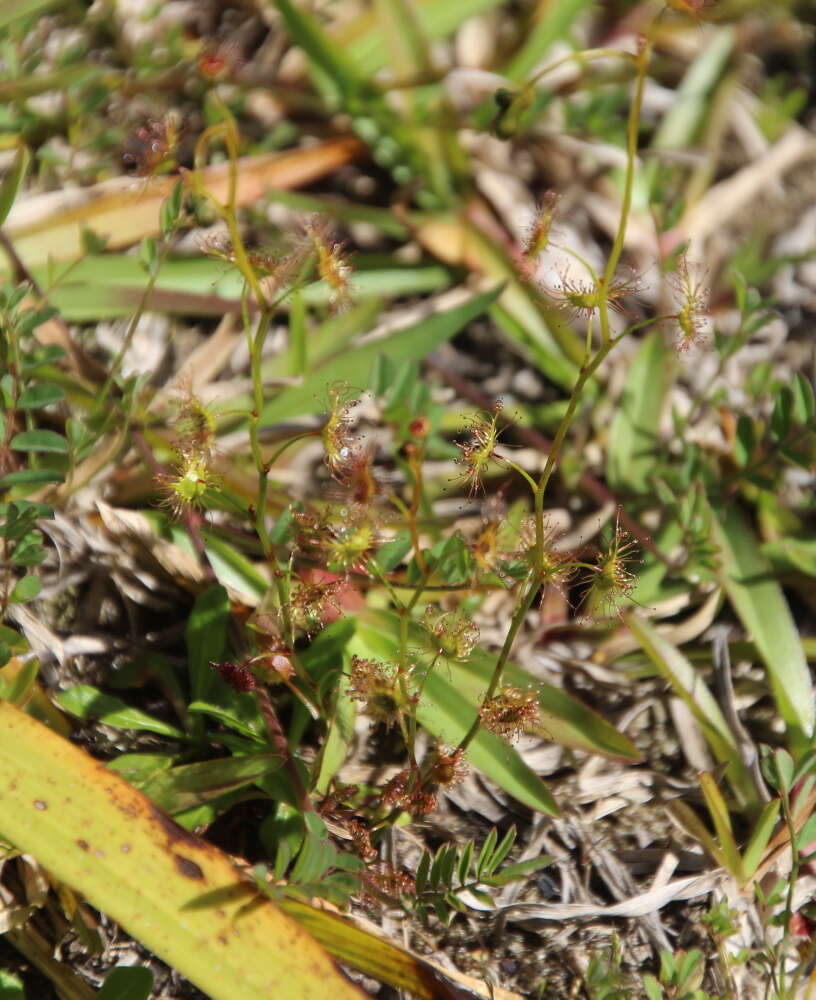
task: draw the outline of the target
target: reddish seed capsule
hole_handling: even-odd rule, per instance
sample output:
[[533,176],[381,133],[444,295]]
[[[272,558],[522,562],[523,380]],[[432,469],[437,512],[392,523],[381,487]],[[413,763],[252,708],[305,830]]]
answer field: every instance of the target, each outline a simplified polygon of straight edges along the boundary
[[418,439],[424,439],[430,433],[430,423],[426,417],[420,417],[411,422],[409,429],[412,436]]

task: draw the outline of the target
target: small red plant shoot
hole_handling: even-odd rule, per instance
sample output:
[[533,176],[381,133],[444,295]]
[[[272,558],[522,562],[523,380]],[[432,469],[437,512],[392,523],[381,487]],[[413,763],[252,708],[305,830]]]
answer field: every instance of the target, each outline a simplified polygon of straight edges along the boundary
[[437,806],[437,797],[435,793],[427,788],[420,767],[412,766],[399,772],[386,784],[381,797],[382,804],[387,807],[396,807],[416,815],[426,815],[433,812]]
[[523,731],[536,725],[540,720],[540,711],[538,697],[535,691],[508,686],[491,698],[484,701],[479,711],[479,715],[483,726],[490,731],[504,738],[511,739],[516,738]]

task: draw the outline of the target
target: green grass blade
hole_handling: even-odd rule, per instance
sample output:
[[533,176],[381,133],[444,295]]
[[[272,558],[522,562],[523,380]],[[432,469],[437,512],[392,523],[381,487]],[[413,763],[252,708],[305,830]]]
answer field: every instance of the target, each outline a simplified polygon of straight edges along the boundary
[[187,641],[191,694],[192,700],[206,700],[211,690],[215,685],[216,676],[209,662],[219,661],[223,658],[226,642],[226,633],[229,616],[229,600],[225,588],[221,586],[214,586],[203,592],[197,597],[187,625]]
[[224,586],[230,586],[248,598],[247,603],[260,601],[268,591],[270,584],[251,562],[227,540],[209,532],[202,532],[202,536],[209,561],[220,583]]
[[713,776],[707,772],[702,772],[699,776],[702,792],[717,835],[718,844],[724,860],[725,867],[741,884],[744,880],[744,876],[742,860],[733,833],[730,814],[723,796]]
[[141,790],[160,808],[173,814],[215,799],[224,794],[251,784],[257,779],[278,769],[283,761],[279,754],[265,753],[231,757],[179,766],[155,773],[141,786]]
[[375,7],[382,31],[385,37],[390,58],[389,63],[393,71],[398,77],[409,78],[432,71],[432,63],[414,0],[375,0]]
[[52,8],[63,6],[68,0],[3,0],[0,4],[0,29],[4,28],[15,20],[36,14],[40,14]]
[[354,725],[356,717],[356,703],[349,695],[350,666],[346,662],[340,675],[325,740],[321,749],[315,782],[315,790],[320,794],[327,794],[331,781],[343,763],[354,736]]
[[661,150],[685,148],[694,142],[710,109],[710,94],[725,70],[736,40],[735,32],[729,27],[723,27],[712,34],[686,73],[681,83],[674,93],[672,102],[657,129],[652,144],[652,148]]
[[[90,256],[80,261],[61,279],[53,280],[45,266],[31,268],[35,277],[48,291],[49,299],[68,321],[79,322],[130,316],[139,305],[145,282],[144,272],[135,256],[112,254]],[[163,264],[149,301],[150,309],[187,315],[220,315],[231,306],[237,310],[242,288],[242,277],[234,270],[226,271],[221,263],[208,259],[195,258],[188,260],[168,260]],[[370,305],[372,300],[441,292],[452,285],[452,276],[447,268],[427,264],[414,267],[380,267],[355,270],[352,280],[351,294],[357,308]],[[301,289],[304,306],[325,309],[329,303],[329,290],[324,282],[316,282]],[[339,322],[343,319],[342,315],[332,318]]]
[[[487,730],[481,730],[468,748],[468,758],[472,765],[494,781],[517,800],[536,810],[555,816],[560,812],[554,799],[542,781],[529,767],[509,744]],[[423,696],[417,708],[417,717],[421,725],[439,741],[452,746],[457,745],[469,729],[476,716],[476,711],[472,702],[467,699],[440,673],[434,671],[426,682]]]
[[743,867],[745,879],[750,879],[757,869],[764,854],[773,832],[781,805],[781,800],[775,799],[765,804],[760,815],[756,820],[750,839],[743,852]]
[[302,4],[288,0],[274,0],[293,42],[301,48],[308,58],[316,84],[325,97],[335,102],[346,101],[351,97],[376,89],[373,83],[367,85],[365,76],[361,75],[359,69],[342,46],[337,44],[324,30],[314,17],[304,9]]
[[539,4],[537,9],[539,13],[534,25],[527,35],[526,40],[504,71],[505,75],[511,80],[522,82],[542,60],[555,42],[565,38],[571,26],[582,11],[592,5],[593,0],[562,0],[556,3]]
[[711,526],[713,539],[720,549],[722,582],[731,604],[758,650],[767,670],[771,689],[781,716],[788,729],[788,738],[793,749],[800,750],[810,744],[814,729],[814,699],[808,666],[796,626],[781,588],[775,579],[770,565],[762,553],[752,532],[735,505],[715,507],[712,511]]
[[659,440],[659,429],[668,383],[667,349],[662,331],[656,330],[645,338],[629,369],[623,393],[612,422],[607,460],[607,473],[611,487],[615,490],[626,488],[638,494],[650,490],[650,478],[655,469]]
[[320,399],[325,397],[326,386],[338,381],[347,381],[358,386],[366,379],[376,357],[382,354],[397,363],[422,359],[442,343],[449,339],[489,308],[499,293],[498,289],[476,297],[461,305],[429,317],[406,329],[397,332],[381,340],[352,349],[323,365],[306,377],[301,385],[284,391],[264,407],[261,423],[272,424],[315,412],[320,408]]
[[[389,53],[384,37],[373,11],[369,9],[349,24],[341,27],[333,34],[336,41],[346,49],[359,73],[372,74],[388,63]],[[440,2],[436,0],[416,0],[415,8],[421,29],[427,39],[433,40],[446,37],[458,28],[465,20],[498,6],[501,0],[457,0],[453,2]]]
[[145,731],[177,739],[184,738],[184,734],[177,728],[138,709],[132,707],[119,698],[105,694],[93,686],[80,684],[72,687],[56,696],[56,701],[68,713],[82,720],[97,719],[106,725],[124,730]]
[[[441,968],[387,939],[377,927],[370,925],[372,932],[364,929],[360,920],[314,907],[295,899],[285,898],[280,903],[281,909],[303,925],[329,952],[342,962],[407,993],[414,1000],[464,1000],[487,995],[486,991],[476,993],[472,987],[473,981]],[[460,981],[463,989],[457,988]]]

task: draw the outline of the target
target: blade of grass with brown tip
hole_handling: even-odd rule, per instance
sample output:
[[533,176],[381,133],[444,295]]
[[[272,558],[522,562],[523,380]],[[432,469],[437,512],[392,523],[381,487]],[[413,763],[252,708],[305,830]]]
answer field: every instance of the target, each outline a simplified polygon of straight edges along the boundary
[[[131,246],[146,236],[159,234],[161,205],[174,187],[178,177],[168,176],[141,180],[120,176],[85,189],[72,189],[36,195],[15,206],[8,217],[5,230],[24,262],[30,267],[44,264],[50,259],[58,261],[73,260],[84,256],[83,231],[90,229],[107,240],[107,246],[113,249]],[[364,147],[355,139],[346,137],[332,140],[307,148],[247,157],[238,160],[236,203],[240,207],[254,202],[269,188],[292,188],[307,185],[353,160]],[[228,192],[230,164],[218,163],[202,170],[202,184],[216,199],[225,200]]]

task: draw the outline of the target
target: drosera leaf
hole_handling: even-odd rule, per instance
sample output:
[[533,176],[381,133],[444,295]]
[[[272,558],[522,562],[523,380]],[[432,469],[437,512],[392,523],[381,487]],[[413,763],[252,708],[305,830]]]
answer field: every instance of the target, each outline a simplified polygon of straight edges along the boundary
[[720,549],[722,582],[729,599],[747,632],[750,640],[754,642],[766,667],[771,689],[780,714],[787,727],[790,743],[795,750],[803,750],[809,745],[814,729],[814,699],[808,666],[795,623],[781,588],[774,578],[772,568],[762,553],[753,534],[734,504],[712,508],[711,527],[713,539]]
[[108,973],[102,986],[96,996],[96,1000],[149,1000],[153,987],[153,974],[151,970],[143,966],[116,966]]
[[184,739],[184,734],[175,727],[128,705],[121,699],[108,695],[91,685],[76,685],[56,695],[55,701],[68,713],[82,720],[96,719],[106,725],[125,730],[146,731],[177,739]]
[[377,356],[383,354],[397,362],[424,358],[441,344],[452,337],[488,309],[498,296],[500,288],[473,298],[463,304],[433,315],[407,328],[398,331],[380,340],[350,349],[310,373],[300,385],[285,390],[265,406],[261,419],[263,424],[272,424],[317,411],[320,407],[319,400],[325,396],[326,386],[339,381],[354,382],[370,370]]
[[76,891],[215,1000],[264,1000],[277,996],[296,996],[302,1000],[323,1000],[329,990],[334,1000],[360,1000],[368,994],[350,982],[309,934],[249,884],[221,851],[178,826],[143,795],[79,748],[56,735],[8,703],[0,703],[0,784],[5,790],[0,807],[0,837],[33,856],[57,879]]

